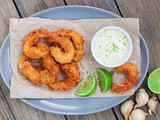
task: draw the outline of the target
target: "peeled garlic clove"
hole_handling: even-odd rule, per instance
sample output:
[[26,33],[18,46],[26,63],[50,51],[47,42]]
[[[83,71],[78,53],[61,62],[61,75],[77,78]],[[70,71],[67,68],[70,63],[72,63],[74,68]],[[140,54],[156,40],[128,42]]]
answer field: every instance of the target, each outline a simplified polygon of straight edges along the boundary
[[126,101],[122,104],[120,109],[121,111],[121,112],[125,118],[125,120],[128,120],[129,115],[131,111],[133,108],[133,104],[134,104],[132,100],[127,100],[129,101]]
[[148,102],[149,112],[150,110],[149,114],[150,113],[151,116],[152,110],[156,115],[156,110],[158,105],[158,101],[156,97],[155,98],[154,96],[150,98]]
[[129,120],[145,120],[145,119],[148,114],[149,113],[147,113],[140,109],[134,109],[130,115],[129,118]]
[[136,103],[137,103],[134,108],[140,107],[144,105],[148,102],[149,98],[149,97],[146,91],[144,90],[146,89],[139,89],[137,93],[136,94]]

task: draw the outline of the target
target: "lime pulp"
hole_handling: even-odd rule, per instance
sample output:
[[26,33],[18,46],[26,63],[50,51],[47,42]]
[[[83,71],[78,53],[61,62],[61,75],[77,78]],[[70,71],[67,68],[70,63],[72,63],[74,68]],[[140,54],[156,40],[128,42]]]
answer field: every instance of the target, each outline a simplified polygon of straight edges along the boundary
[[113,82],[112,75],[110,74],[111,73],[106,70],[101,68],[97,69],[97,70],[99,81],[99,85],[102,93],[104,93],[108,91],[111,87]]
[[76,95],[82,97],[86,97],[91,95],[95,92],[97,85],[97,81],[94,75],[92,74],[88,76],[86,82],[85,80],[85,84],[79,87],[75,93]]
[[160,68],[159,68],[157,69],[156,69],[149,75],[148,80],[148,86],[151,91],[156,94],[160,94]]

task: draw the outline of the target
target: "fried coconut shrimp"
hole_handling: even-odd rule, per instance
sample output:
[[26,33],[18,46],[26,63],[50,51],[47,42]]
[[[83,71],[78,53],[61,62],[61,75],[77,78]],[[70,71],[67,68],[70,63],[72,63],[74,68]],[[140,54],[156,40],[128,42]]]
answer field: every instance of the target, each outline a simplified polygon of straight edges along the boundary
[[125,80],[124,81],[122,84],[117,84],[113,83],[112,86],[112,91],[118,93],[126,91],[134,87],[138,81],[138,77],[139,73],[135,66],[131,63],[125,62],[127,63],[125,63],[117,68],[117,73],[122,74],[124,73],[128,75],[127,79]]
[[75,87],[79,84],[80,74],[79,68],[77,63],[70,63],[72,64],[67,64],[61,65],[61,67],[62,71],[63,71],[67,74],[67,78],[65,80],[61,80],[57,81],[52,84],[49,85],[50,89],[54,91],[63,91],[61,90],[65,91],[69,90]]
[[28,77],[32,83],[36,85],[41,85],[54,83],[57,78],[59,73],[59,65],[52,59],[50,55],[46,55],[46,56],[42,58],[42,66],[46,69],[38,68],[32,65],[31,60],[32,59],[28,58],[25,54],[22,54],[19,59],[18,66],[20,73],[24,75],[27,79]]
[[74,56],[74,51],[75,53],[74,48],[74,46],[73,46],[71,41],[67,38],[58,36],[57,35],[53,35],[51,34],[49,38],[48,37],[47,41],[50,45],[54,45],[50,47],[50,51],[52,56],[53,56],[56,61],[62,64],[67,63],[69,63],[73,60]]
[[49,49],[48,46],[41,42],[38,42],[38,40],[47,38],[49,37],[49,33],[48,30],[44,29],[40,29],[36,30],[32,32],[28,33],[30,34],[26,36],[23,42],[23,46],[22,44],[24,54],[28,57],[33,58],[39,58],[44,56],[48,54],[49,53]]
[[82,36],[78,33],[72,30],[67,30],[61,29],[63,30],[59,30],[52,33],[55,34],[59,35],[57,36],[65,37],[69,38],[73,43],[75,50],[74,59],[72,59],[76,62],[79,62],[82,58],[84,54],[84,40]]

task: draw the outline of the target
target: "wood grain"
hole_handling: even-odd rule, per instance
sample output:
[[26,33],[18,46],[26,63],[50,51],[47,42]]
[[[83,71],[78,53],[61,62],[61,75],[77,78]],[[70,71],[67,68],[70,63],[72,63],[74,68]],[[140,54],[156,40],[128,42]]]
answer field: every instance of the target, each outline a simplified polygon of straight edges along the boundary
[[[153,0],[152,2],[145,0],[127,0],[129,1],[123,0],[116,0],[119,9],[123,17],[139,17],[140,19],[140,31],[143,36],[147,42],[150,54],[150,60],[149,73],[154,69],[160,66],[159,62],[157,61],[160,61],[160,54],[158,51],[158,46],[160,46],[160,40],[157,38],[160,37],[157,31],[160,29],[160,25],[158,24],[158,20],[156,20],[160,18],[160,15],[158,14],[160,10],[158,7],[160,4],[160,2]],[[146,89],[149,96],[157,96],[151,92],[150,91],[147,86],[147,76],[141,86],[141,88],[145,88]],[[158,111],[156,117],[155,115],[147,116],[147,119],[145,120],[156,120],[160,119],[160,115],[159,113],[160,109],[158,106],[157,111]],[[122,118],[121,115],[120,110],[119,112],[120,104],[118,107],[117,105],[114,109],[118,117]],[[146,112],[148,112],[148,107],[146,106],[144,106],[139,109],[143,109]],[[133,95],[130,99],[134,100],[135,98]],[[157,39],[152,39],[153,35],[155,38],[155,35]],[[152,18],[148,17],[148,16],[152,15]],[[154,32],[154,28],[156,29]],[[155,48],[156,46],[156,49],[152,49]],[[154,23],[155,22],[157,23]]]
[[4,39],[8,32],[9,29],[8,25],[9,27],[9,18],[14,17],[18,17],[18,14],[14,5],[12,1],[10,0],[0,0],[0,17],[1,15],[0,20],[0,45],[1,45]]
[[[160,54],[159,50],[160,44],[160,26],[159,22],[160,18],[160,0],[151,0],[153,1],[147,0],[65,0],[66,5],[72,5],[76,4],[81,5],[93,6],[105,9],[111,11],[124,17],[140,17],[140,30],[148,45],[150,53],[150,60],[149,73],[156,68],[160,67]],[[6,0],[0,0],[0,16],[1,14],[0,21],[0,46],[5,37],[8,32],[9,24],[9,18],[14,17],[27,17],[32,14],[39,11],[55,6],[64,5],[64,1],[62,0]],[[58,115],[52,114],[35,109],[29,106],[17,99],[10,99],[9,95],[9,91],[6,87],[0,76],[0,120],[38,120],[65,120],[65,117],[62,115]],[[75,116],[65,116],[69,120],[106,120],[122,120],[124,119],[120,111],[120,104],[112,109],[101,112],[95,114]],[[157,115],[147,116],[147,120],[160,120],[160,106],[157,110]],[[148,90],[147,85],[147,77],[146,77],[141,87],[146,89],[150,96],[156,96]],[[148,108],[146,105],[140,108],[147,112]],[[135,96],[130,96],[132,97],[128,98],[134,100]],[[160,94],[158,97],[160,98]]]
[[112,12],[116,13],[116,14],[120,15],[119,11],[118,10],[114,1],[115,0],[65,0],[67,5],[79,5],[92,6],[104,9],[109,10]]
[[[0,17],[1,15],[0,20],[0,47],[4,39],[8,32],[9,24],[9,18],[12,17],[18,17],[18,15],[14,5],[12,1],[8,0],[0,0]],[[2,81],[1,75],[0,77],[0,120],[15,120],[14,114],[12,112],[12,110],[11,110],[9,105],[5,97],[3,92],[2,91],[4,85],[5,87],[5,85]]]
[[109,110],[105,111],[93,114],[87,115],[73,116],[66,116],[67,118],[67,120],[116,120],[116,118],[113,114],[112,110]]
[[[10,99],[9,92],[1,78],[0,79],[0,88],[1,86],[0,93],[0,120],[15,120],[13,119],[22,120],[33,120],[31,119],[38,120],[52,120],[50,119],[59,120],[65,120],[64,116],[51,114],[48,113],[46,114],[42,111],[36,109],[24,103],[18,99]],[[14,5],[13,1],[9,0],[0,0],[0,16],[1,14],[0,21],[0,43],[1,44],[8,32],[9,24],[9,18],[14,17],[19,18],[19,15]],[[28,6],[22,6],[19,1],[20,7],[24,7],[27,12],[28,13],[24,13],[25,11],[23,13],[22,15],[26,15],[26,16],[41,10],[53,6],[51,5],[56,5],[56,3],[55,1],[50,2],[49,0],[48,1],[42,2],[42,0],[40,0],[37,2],[30,2],[33,0],[28,1],[30,0],[26,1],[26,3],[22,2],[30,6],[26,7]],[[44,7],[43,2],[46,3],[44,4],[48,7]],[[59,3],[59,2],[57,3],[58,5]],[[28,12],[27,10],[28,8]],[[31,6],[33,7],[30,7]]]
[[17,6],[19,12],[22,18],[23,17],[27,17],[33,14],[42,10],[44,10],[51,7],[59,6],[64,5],[64,4],[63,0],[15,0],[15,2]]
[[[6,119],[11,120],[15,120],[14,115],[11,110],[10,107],[7,102],[5,97],[4,96],[3,92],[2,91],[1,86],[0,89],[0,120],[8,120]],[[2,80],[1,76],[0,75],[0,80]]]

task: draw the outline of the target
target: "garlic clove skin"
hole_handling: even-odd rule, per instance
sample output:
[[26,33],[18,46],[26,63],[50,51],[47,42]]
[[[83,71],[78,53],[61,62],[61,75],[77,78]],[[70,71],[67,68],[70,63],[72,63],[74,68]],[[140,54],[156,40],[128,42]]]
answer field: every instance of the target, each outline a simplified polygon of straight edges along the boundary
[[132,100],[128,100],[124,102],[121,106],[120,110],[123,115],[125,118],[125,120],[128,120],[129,116],[129,115],[131,112],[133,108],[133,104],[134,104]]
[[146,105],[149,99],[149,96],[145,89],[139,89],[137,93],[136,94],[136,103],[137,103],[134,108],[140,107],[145,105],[145,103]]
[[156,115],[156,110],[158,105],[158,101],[156,97],[154,97],[154,96],[150,98],[148,102],[149,111],[150,115],[151,115],[153,111]]
[[140,109],[134,109],[130,115],[129,118],[129,120],[145,120],[145,119],[148,114],[149,113],[147,113]]

